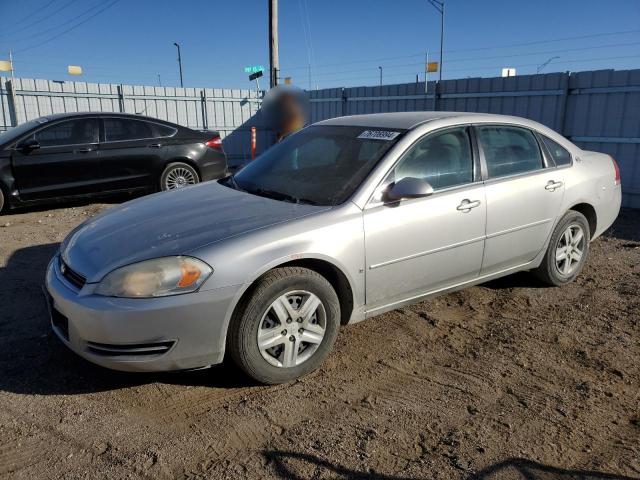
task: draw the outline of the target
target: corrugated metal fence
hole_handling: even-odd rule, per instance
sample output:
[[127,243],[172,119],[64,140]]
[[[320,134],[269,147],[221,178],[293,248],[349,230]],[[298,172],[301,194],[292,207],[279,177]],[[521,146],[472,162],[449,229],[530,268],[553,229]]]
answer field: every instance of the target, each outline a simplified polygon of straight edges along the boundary
[[522,116],[538,121],[557,131],[585,149],[610,153],[618,162],[622,172],[623,202],[625,206],[640,208],[640,70],[615,71],[604,70],[576,73],[556,73],[499,78],[476,78],[430,82],[425,95],[424,82],[371,87],[338,88],[310,91],[312,122],[336,116],[383,112],[431,110],[483,112]]
[[9,78],[0,77],[0,132],[28,120],[49,114],[58,113],[90,111],[136,113],[169,121],[191,128],[217,130],[221,133],[225,147],[231,162],[240,163],[250,157],[250,126],[258,126],[258,146],[264,148],[272,143],[271,133],[262,126],[259,110],[262,94],[254,90],[206,88],[184,88],[67,82],[16,78],[15,101],[14,105]]
[[[533,119],[549,126],[584,148],[609,153],[620,163],[625,206],[640,208],[640,70],[615,71],[603,70],[577,73],[558,73],[500,78],[476,78],[430,82],[426,95],[423,82],[372,87],[334,88],[309,92],[312,122],[341,115],[396,111],[441,110],[487,112],[516,115]],[[273,135],[263,124],[260,113],[261,93],[251,90],[138,86],[24,79],[16,79],[15,108],[8,79],[0,77],[0,131],[27,120],[46,114],[79,111],[99,111],[139,113],[195,128],[206,128],[220,131],[231,162],[237,164],[250,158],[250,126],[258,127],[258,152],[266,148],[273,142]]]

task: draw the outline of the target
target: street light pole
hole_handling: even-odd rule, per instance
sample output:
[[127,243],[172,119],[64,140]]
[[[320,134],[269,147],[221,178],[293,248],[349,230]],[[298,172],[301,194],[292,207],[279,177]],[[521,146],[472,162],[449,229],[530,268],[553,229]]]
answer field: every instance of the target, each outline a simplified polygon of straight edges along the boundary
[[181,52],[180,46],[178,43],[174,42],[174,46],[178,47],[177,48],[178,54],[179,72],[180,76],[180,86],[183,87],[183,75],[182,71]]
[[270,65],[270,87],[273,88],[278,85],[279,61],[279,52],[278,29],[278,0],[269,0],[269,43]]
[[380,84],[381,87],[382,85],[382,66],[378,66],[379,70]]
[[439,76],[439,81],[443,80],[442,79],[443,57],[444,28],[445,6],[444,0],[428,0],[431,5],[441,14],[441,24],[440,47],[440,53]]

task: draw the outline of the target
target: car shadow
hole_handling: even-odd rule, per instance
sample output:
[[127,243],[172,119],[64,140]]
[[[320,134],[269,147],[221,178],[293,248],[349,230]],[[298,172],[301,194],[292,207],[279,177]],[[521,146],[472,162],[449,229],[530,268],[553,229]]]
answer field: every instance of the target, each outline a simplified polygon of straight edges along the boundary
[[143,373],[116,372],[93,364],[79,357],[62,344],[51,330],[45,300],[41,289],[47,264],[58,249],[57,242],[19,249],[12,253],[5,266],[0,267],[0,376],[0,390],[18,393],[47,395],[89,393],[130,387],[156,382],[189,386],[207,386],[233,389],[254,384],[232,364],[225,364],[206,369],[187,372]]
[[58,209],[78,207],[88,207],[94,204],[99,203],[110,205],[117,205],[127,201],[135,199],[153,192],[135,192],[133,193],[122,193],[111,195],[98,196],[90,198],[74,198],[55,200],[50,203],[39,203],[19,205],[11,209],[7,209],[2,212],[0,218],[9,217],[20,214],[43,212],[49,212],[54,209]]
[[[484,480],[504,478],[519,480],[636,480],[639,478],[590,470],[565,469],[551,466],[531,460],[519,458],[511,458],[495,463],[476,472],[461,472],[460,477],[469,480]],[[322,459],[313,455],[288,451],[263,451],[263,456],[273,467],[279,478],[296,479],[306,478],[296,473],[297,467],[304,467],[304,464],[310,465],[316,469],[312,478],[342,478],[350,480],[425,480],[430,477],[413,477],[381,474],[372,470],[364,471],[359,471],[347,468]]]

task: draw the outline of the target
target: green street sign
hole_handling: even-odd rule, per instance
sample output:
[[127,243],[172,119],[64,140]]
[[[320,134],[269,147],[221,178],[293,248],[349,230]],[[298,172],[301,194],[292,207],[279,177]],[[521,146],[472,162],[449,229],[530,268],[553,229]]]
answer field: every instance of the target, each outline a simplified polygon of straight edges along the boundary
[[265,71],[264,66],[260,65],[256,65],[252,66],[248,66],[244,68],[244,72],[247,73],[255,73],[261,71]]

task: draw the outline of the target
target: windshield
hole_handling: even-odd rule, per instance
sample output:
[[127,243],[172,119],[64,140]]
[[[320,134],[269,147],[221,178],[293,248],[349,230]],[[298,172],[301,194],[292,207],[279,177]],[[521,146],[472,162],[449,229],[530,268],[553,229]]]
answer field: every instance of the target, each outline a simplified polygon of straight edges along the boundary
[[0,144],[4,144],[12,141],[16,139],[31,129],[48,121],[46,117],[42,117],[23,123],[15,127],[1,133],[0,134]]
[[364,127],[338,126],[311,126],[287,138],[264,153],[237,173],[230,181],[229,185],[255,194],[292,202],[322,205],[337,205],[347,200],[366,177],[381,158],[398,139],[402,131],[389,129],[383,130]]

